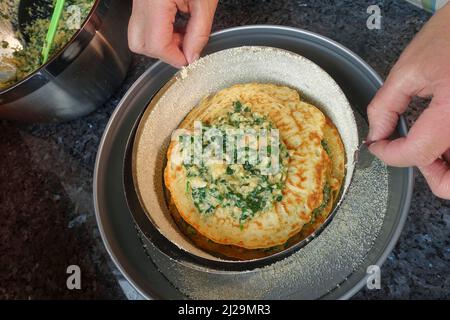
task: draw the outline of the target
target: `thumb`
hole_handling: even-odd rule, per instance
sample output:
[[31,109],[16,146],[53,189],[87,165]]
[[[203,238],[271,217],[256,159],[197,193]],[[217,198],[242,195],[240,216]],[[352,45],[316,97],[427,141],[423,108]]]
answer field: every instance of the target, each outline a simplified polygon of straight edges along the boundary
[[379,140],[386,139],[394,132],[400,115],[406,110],[411,99],[412,94],[410,92],[411,88],[408,88],[407,77],[404,77],[394,70],[389,76],[385,83],[377,93],[369,105],[367,110],[369,123],[369,133],[367,139],[370,142],[374,142]]
[[194,0],[189,2],[191,16],[187,25],[186,32],[183,43],[183,50],[188,63],[191,63],[198,59],[204,47],[208,41],[218,0]]

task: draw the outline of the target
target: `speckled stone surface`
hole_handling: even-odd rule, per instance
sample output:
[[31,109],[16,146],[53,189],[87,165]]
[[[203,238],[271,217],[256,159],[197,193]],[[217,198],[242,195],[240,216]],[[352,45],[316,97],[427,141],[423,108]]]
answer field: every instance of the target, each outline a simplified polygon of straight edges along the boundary
[[[92,200],[92,175],[98,145],[108,119],[121,97],[138,76],[153,63],[152,59],[135,56],[128,77],[123,85],[106,104],[93,113],[81,119],[61,124],[41,125],[27,125],[4,121],[0,121],[0,266],[0,298],[87,298],[108,299],[139,298],[139,296],[121,276],[107,255],[100,238],[95,222]],[[403,1],[327,1],[323,0],[307,1],[221,0],[216,16],[214,30],[240,25],[255,24],[278,24],[302,28],[322,34],[341,43],[358,54],[378,72],[385,77],[403,49],[431,15]],[[418,174],[410,213],[398,244],[382,268],[381,290],[364,289],[355,295],[354,299],[431,298],[450,298],[450,201],[443,201],[433,196],[422,177]],[[82,272],[82,290],[69,291],[66,287],[66,267],[72,264],[80,265]],[[379,4],[383,15],[381,31],[366,29],[367,7],[372,4]],[[425,106],[424,102],[416,100],[406,115],[410,126]]]

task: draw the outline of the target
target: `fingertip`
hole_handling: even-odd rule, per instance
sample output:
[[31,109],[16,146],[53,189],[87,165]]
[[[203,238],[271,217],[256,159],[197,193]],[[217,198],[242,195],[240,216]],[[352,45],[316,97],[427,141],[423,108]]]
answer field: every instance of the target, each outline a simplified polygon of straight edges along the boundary
[[176,61],[168,61],[168,63],[172,65],[174,67],[178,69],[180,69],[186,66],[187,64],[185,59],[182,60],[180,59]]
[[181,50],[177,47],[176,46],[172,46],[171,48],[166,50],[160,57],[160,59],[176,68],[180,69],[181,68],[187,65],[187,61],[184,55]]
[[183,51],[186,57],[187,62],[190,64],[194,62],[200,58],[200,55],[203,49],[207,43],[209,38],[208,36],[199,36],[188,32],[185,37],[183,44]]
[[367,144],[368,148],[369,151],[375,156],[383,160],[382,153],[383,155],[382,151],[385,146],[388,143],[385,141],[376,141]]
[[183,49],[188,63],[193,63],[199,58],[202,51],[209,39],[215,10],[217,3],[210,2],[199,2],[193,1],[191,8],[191,15],[186,28],[186,32],[183,44]]
[[185,65],[177,63],[173,64],[170,65],[177,69],[181,69],[187,65]]
[[187,54],[186,57],[188,63],[191,64],[198,60],[200,58],[200,54],[198,53],[190,53],[192,54]]
[[380,111],[382,114],[383,110],[383,109],[378,106],[378,98],[380,94],[380,92],[379,91],[375,97],[374,97],[370,103],[367,108],[367,116],[369,127],[369,131],[367,136],[367,140],[372,141],[374,141],[381,139],[386,137],[380,137],[379,131],[381,131],[377,129],[380,127],[379,123],[381,119],[379,115]]
[[368,146],[368,150],[375,156],[381,160],[388,165],[392,166],[401,167],[408,167],[414,165],[414,160],[411,156],[406,144],[405,138],[400,138],[393,140],[381,140],[373,142]]
[[369,127],[368,140],[375,141],[388,138],[393,133],[398,122],[399,116],[406,110],[412,97],[403,90],[403,82],[397,79],[399,77],[395,74],[391,74],[384,84],[375,95],[367,107],[367,112]]

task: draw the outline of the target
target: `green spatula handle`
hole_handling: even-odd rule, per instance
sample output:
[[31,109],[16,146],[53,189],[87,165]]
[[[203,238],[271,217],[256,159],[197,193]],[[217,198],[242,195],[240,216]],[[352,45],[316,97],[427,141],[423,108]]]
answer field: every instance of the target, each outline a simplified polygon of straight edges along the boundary
[[62,13],[64,8],[65,0],[56,0],[56,4],[55,4],[49,27],[46,37],[46,38],[42,51],[43,63],[47,62],[49,58],[49,53],[53,44],[56,33]]

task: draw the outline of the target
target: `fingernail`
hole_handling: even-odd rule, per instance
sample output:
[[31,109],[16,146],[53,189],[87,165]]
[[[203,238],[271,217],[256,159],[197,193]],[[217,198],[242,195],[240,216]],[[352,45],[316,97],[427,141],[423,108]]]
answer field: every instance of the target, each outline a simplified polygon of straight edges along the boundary
[[373,143],[366,145],[367,149],[370,153],[373,153],[373,147],[376,142],[373,142]]
[[200,55],[197,53],[194,54],[189,57],[191,58],[188,58],[188,62],[189,64],[193,63],[200,58]]
[[180,69],[186,66],[188,64],[184,63],[173,63],[172,66],[176,68]]

